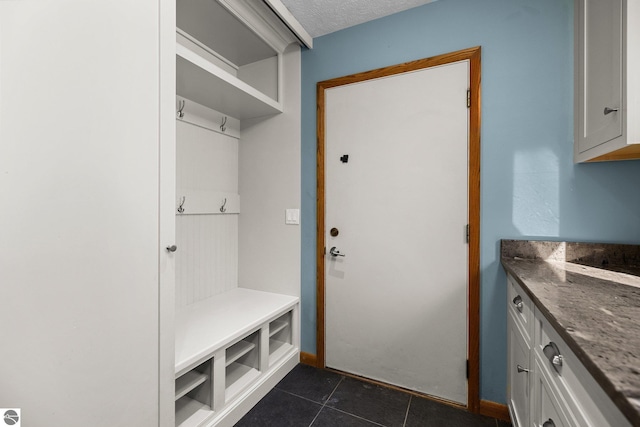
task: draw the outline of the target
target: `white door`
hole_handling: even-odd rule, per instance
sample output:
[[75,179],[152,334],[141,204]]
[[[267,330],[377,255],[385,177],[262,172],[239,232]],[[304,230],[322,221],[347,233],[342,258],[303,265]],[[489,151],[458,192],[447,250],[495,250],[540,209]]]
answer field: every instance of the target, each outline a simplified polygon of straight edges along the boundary
[[[467,400],[466,364],[467,354],[467,262],[466,226],[468,219],[468,114],[466,95],[469,84],[469,61],[455,63],[328,89],[325,93],[326,153],[325,220],[327,256],[325,265],[326,313],[326,366],[465,404]],[[332,246],[344,256],[334,256],[329,253]]]

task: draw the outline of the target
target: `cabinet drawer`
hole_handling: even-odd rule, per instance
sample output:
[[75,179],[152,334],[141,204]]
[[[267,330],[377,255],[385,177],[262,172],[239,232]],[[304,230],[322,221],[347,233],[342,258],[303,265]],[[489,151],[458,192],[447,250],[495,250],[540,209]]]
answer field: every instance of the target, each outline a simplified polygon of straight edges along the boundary
[[531,345],[533,332],[533,320],[534,316],[533,311],[533,304],[531,300],[528,296],[509,274],[508,276],[507,285],[507,293],[509,312],[511,312],[516,321],[516,323],[522,332],[527,344]]
[[[567,403],[567,417],[572,425],[583,427],[591,426],[596,427],[614,427],[630,426],[630,424],[580,361],[543,315],[537,311],[535,325],[534,356],[541,375],[548,377],[550,383],[554,385]],[[551,360],[557,355],[556,364]]]

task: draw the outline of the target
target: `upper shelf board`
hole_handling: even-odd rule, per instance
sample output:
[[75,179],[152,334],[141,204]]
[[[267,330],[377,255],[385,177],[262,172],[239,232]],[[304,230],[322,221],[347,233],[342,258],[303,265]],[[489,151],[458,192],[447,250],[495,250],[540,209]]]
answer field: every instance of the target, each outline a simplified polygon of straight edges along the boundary
[[177,62],[177,94],[188,99],[241,120],[246,119],[277,114],[283,111],[281,104],[265,95],[256,89],[180,44],[176,44]]

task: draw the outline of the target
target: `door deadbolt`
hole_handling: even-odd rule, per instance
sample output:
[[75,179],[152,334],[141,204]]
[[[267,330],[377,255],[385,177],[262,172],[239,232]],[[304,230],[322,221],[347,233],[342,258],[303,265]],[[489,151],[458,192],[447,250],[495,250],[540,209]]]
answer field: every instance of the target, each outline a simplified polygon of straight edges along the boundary
[[339,231],[338,229],[334,227],[335,228],[331,228],[330,233],[331,236],[334,237],[338,236],[339,235]]

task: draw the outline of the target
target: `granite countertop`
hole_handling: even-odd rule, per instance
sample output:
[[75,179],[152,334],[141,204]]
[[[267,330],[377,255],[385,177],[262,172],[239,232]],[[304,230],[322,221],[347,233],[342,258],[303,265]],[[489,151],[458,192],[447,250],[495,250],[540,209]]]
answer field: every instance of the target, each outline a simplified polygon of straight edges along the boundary
[[502,240],[501,261],[506,271],[513,276],[607,394],[632,424],[640,426],[640,246],[557,242]]

